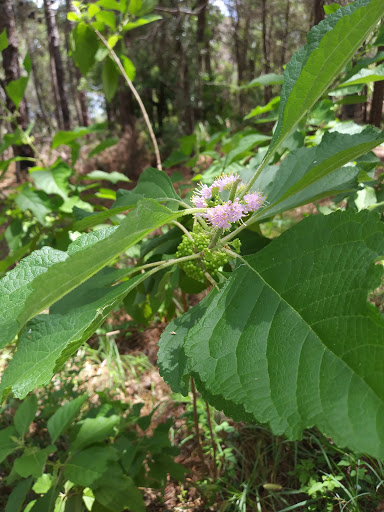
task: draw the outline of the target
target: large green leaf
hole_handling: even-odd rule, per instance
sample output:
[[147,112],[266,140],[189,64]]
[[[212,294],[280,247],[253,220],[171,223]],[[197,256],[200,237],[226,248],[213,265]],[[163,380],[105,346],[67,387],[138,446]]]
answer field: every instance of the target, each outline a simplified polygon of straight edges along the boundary
[[136,243],[149,234],[155,229],[177,218],[181,214],[172,211],[150,199],[144,199],[138,203],[137,208],[129,213],[117,229],[113,229],[109,232],[96,232],[84,235],[70,245],[67,252],[63,252],[47,247],[33,253],[23,260],[0,281],[0,346],[10,343],[27,321],[32,318],[110,263],[125,250]]
[[[50,314],[39,315],[30,321],[20,335],[17,350],[4,373],[0,385],[0,396],[6,396],[11,390],[17,398],[22,398],[36,387],[46,385],[65,362],[78,348],[82,343],[88,340],[109,314],[139,282],[145,279],[145,275],[141,275],[118,285],[112,286],[123,273],[107,267],[72,291],[51,307]],[[48,423],[48,428],[53,443],[67,426],[66,418],[76,413],[76,401],[72,401],[61,408],[51,417]],[[31,351],[31,343],[38,348]]]
[[296,53],[286,67],[284,74],[284,82],[282,88],[278,122],[270,145],[269,154],[284,140],[300,121],[312,108],[316,102],[326,91],[352,57],[364,40],[384,14],[384,8],[382,0],[358,0],[353,3],[339,9],[313,28],[307,36],[307,44]]
[[5,512],[20,512],[27,495],[31,488],[33,479],[30,477],[24,480],[17,484],[10,494],[6,505]]
[[87,418],[80,422],[80,428],[74,441],[71,446],[71,451],[79,451],[95,443],[104,442],[106,438],[114,434],[114,429],[120,421],[119,415],[106,416],[99,416],[95,418]]
[[10,426],[0,431],[0,463],[10,454],[14,452],[18,448],[18,444],[11,438],[17,438],[17,434],[16,429],[12,426]]
[[73,170],[68,165],[62,162],[51,169],[32,171],[31,176],[37,188],[48,194],[56,194],[60,196],[65,200],[67,199],[68,195],[69,178],[72,174]]
[[356,159],[369,151],[384,141],[384,132],[369,126],[362,131],[352,135],[335,132],[326,132],[320,144],[310,148],[300,148],[290,153],[279,166],[268,166],[255,182],[254,189],[258,189],[267,195],[269,206],[260,211],[258,218],[263,219],[313,200],[347,191],[357,187],[357,177],[360,171],[359,166],[344,166],[349,162]]
[[103,90],[106,98],[108,102],[112,100],[116,93],[118,85],[119,77],[119,73],[113,60],[108,56],[104,62],[102,73],[102,78]]
[[106,445],[108,446],[93,446],[76,453],[65,466],[65,477],[76,485],[87,487],[91,486],[96,480],[100,479],[107,469],[108,463],[118,458],[117,451],[112,446]]
[[183,341],[189,374],[196,378],[202,390],[216,406],[231,413],[232,405],[241,407],[257,421],[269,424],[275,434],[297,439],[304,428],[316,426],[338,444],[379,457],[384,456],[384,321],[377,309],[367,302],[367,293],[380,285],[383,268],[373,263],[384,254],[384,226],[374,213],[345,211],[325,216],[308,217],[273,241],[256,255],[247,257],[212,300],[202,317],[189,331]]
[[[102,223],[112,216],[134,207],[142,198],[151,198],[159,200],[163,200],[167,198],[171,199],[180,200],[180,198],[175,191],[171,181],[166,173],[153,168],[147,168],[140,176],[136,187],[132,190],[119,189],[117,193],[117,199],[110,210],[93,214],[89,214],[74,224],[74,230],[83,230],[95,225]],[[168,201],[166,205],[175,209],[176,201]]]
[[38,191],[33,189],[30,184],[24,184],[15,198],[15,202],[20,209],[24,212],[30,210],[34,215],[39,222],[44,225],[46,222],[46,216],[52,212],[50,205],[50,201],[48,196],[42,191]]

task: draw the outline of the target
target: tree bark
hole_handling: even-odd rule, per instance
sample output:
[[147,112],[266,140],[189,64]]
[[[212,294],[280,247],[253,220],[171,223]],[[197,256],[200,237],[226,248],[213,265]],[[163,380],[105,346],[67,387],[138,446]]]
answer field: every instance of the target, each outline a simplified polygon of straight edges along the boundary
[[313,25],[317,25],[319,23],[324,19],[325,15],[323,7],[324,7],[325,1],[326,0],[313,0]]
[[[371,105],[370,118],[370,123],[380,128],[382,124],[383,112],[384,90],[384,81],[379,81],[375,83],[373,93]],[[378,52],[384,51],[384,46],[378,46]]]
[[64,129],[69,130],[71,129],[70,113],[65,88],[65,76],[62,58],[61,59],[59,34],[53,9],[52,8],[52,0],[44,0],[44,9],[46,21],[49,47],[53,60],[56,73],[56,80],[61,112],[62,113],[63,125]]
[[[269,51],[269,45],[267,29],[267,13],[266,0],[262,0],[262,36],[263,44],[264,66],[264,71],[266,74],[270,72],[271,68],[270,64]],[[265,103],[268,103],[270,101],[272,94],[271,86],[266,86],[264,90],[265,92]]]
[[[0,0],[0,32],[6,30],[8,38],[8,47],[2,51],[3,65],[5,76],[4,87],[11,82],[20,78],[20,71],[17,33],[14,14],[12,4],[12,0]],[[6,104],[8,109],[12,114],[16,114],[15,121],[12,123],[14,128],[20,126],[22,130],[26,130],[28,126],[29,120],[27,104],[24,98],[20,102],[18,110],[7,94]],[[34,153],[29,145],[13,145],[13,151],[15,156],[26,157],[33,157]],[[31,164],[27,161],[17,162],[16,171],[17,178],[20,183],[21,180],[21,173],[27,171]]]
[[[73,65],[73,61],[69,57],[69,35],[73,27],[73,22],[67,19],[65,27],[65,37],[67,53],[67,68],[70,81],[71,94],[73,98],[74,103],[79,124],[86,127],[90,126],[90,120],[88,107],[88,103],[85,91],[79,89],[79,85],[81,78],[81,72],[77,67]],[[66,14],[73,11],[72,0],[66,0]]]
[[290,0],[286,0],[285,22],[285,25],[282,40],[282,45],[281,56],[280,65],[282,68],[285,63],[286,56],[287,42],[289,31],[289,24],[290,4]]

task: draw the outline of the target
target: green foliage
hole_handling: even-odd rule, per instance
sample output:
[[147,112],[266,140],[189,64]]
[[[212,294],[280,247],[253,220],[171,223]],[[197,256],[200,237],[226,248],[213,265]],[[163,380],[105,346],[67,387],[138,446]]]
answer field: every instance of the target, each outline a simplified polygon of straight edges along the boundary
[[[243,418],[245,411],[261,423],[269,423],[275,434],[284,434],[297,439],[304,428],[315,424],[339,443],[380,457],[384,452],[384,435],[375,419],[384,414],[382,380],[372,377],[381,373],[377,363],[382,357],[383,345],[376,346],[371,358],[365,358],[370,346],[384,337],[383,319],[366,301],[367,292],[380,284],[380,269],[372,264],[384,251],[384,227],[375,214],[346,212],[323,217],[310,217],[286,232],[253,257],[248,257],[211,302],[209,306],[185,337],[182,346],[187,362],[188,372],[195,377],[203,393],[209,396],[211,402],[234,417]],[[340,246],[349,254],[347,258],[339,258]],[[359,408],[350,408],[346,405],[351,401],[361,404]]]
[[[177,451],[168,440],[169,423],[157,426],[150,438],[144,432],[150,423],[151,415],[138,418],[142,404],[136,404],[129,410],[126,404],[100,395],[100,405],[93,407],[86,406],[87,395],[81,395],[63,404],[55,404],[55,411],[46,424],[55,445],[48,445],[38,437],[27,436],[23,442],[14,435],[16,431],[12,426],[0,431],[0,437],[13,446],[12,452],[8,449],[5,457],[14,452],[13,469],[8,479],[15,486],[8,499],[6,512],[20,511],[27,500],[31,510],[42,510],[49,512],[60,510],[71,510],[71,502],[76,502],[79,510],[83,510],[83,504],[92,506],[92,510],[102,510],[118,512],[128,509],[136,512],[145,510],[143,497],[138,488],[147,485],[156,487],[165,482],[168,471],[175,478],[184,478],[184,469],[172,460]],[[18,411],[28,408],[30,403],[36,403],[36,396],[30,396],[19,407]],[[139,435],[134,426],[136,422],[144,429]],[[15,418],[15,427],[19,420]]]

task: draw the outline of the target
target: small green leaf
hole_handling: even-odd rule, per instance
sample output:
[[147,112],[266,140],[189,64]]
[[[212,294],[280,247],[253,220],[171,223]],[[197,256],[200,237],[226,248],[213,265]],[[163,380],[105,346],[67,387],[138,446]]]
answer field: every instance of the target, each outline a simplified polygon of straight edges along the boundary
[[88,6],[88,16],[91,18],[93,18],[96,14],[100,12],[100,8],[99,6],[95,4],[92,4]]
[[71,446],[71,451],[73,452],[81,450],[95,443],[104,442],[108,437],[113,436],[116,427],[120,421],[119,415],[112,415],[108,417],[101,416],[94,418],[87,418],[79,423],[81,425],[76,437]]
[[79,413],[82,406],[87,399],[88,398],[86,394],[84,394],[60,406],[57,410],[49,419],[47,423],[47,427],[51,438],[52,443],[55,443],[58,438],[68,429],[70,425]]
[[245,115],[244,120],[266,113],[276,109],[279,106],[280,102],[280,97],[278,96],[270,100],[266,105],[262,106],[258,106],[254,109],[246,116]]
[[84,76],[86,75],[95,62],[95,56],[99,45],[97,36],[93,30],[85,22],[81,22],[76,25],[72,31],[72,37],[73,45],[72,54],[76,64]]
[[124,55],[123,56],[122,54],[121,59],[124,69],[128,76],[131,81],[134,81],[136,74],[136,69],[134,65],[130,59]]
[[15,451],[18,445],[11,438],[17,438],[17,434],[16,430],[12,425],[0,431],[0,463],[9,455]]
[[35,493],[38,494],[46,494],[49,490],[51,487],[54,480],[53,475],[49,474],[50,473],[45,473],[38,478],[32,488]]
[[88,179],[95,180],[99,180],[108,181],[115,184],[119,182],[130,182],[131,180],[121,173],[116,171],[111,172],[107,172],[98,170],[94,170],[96,171],[92,171],[86,175],[84,177]]
[[100,153],[106,149],[117,144],[119,140],[120,139],[114,138],[108,138],[99,143],[93,150],[92,149],[88,155],[88,159]]
[[31,58],[29,52],[25,56],[23,64],[25,70],[28,74],[29,75],[31,71],[32,67],[32,63]]
[[356,74],[351,77],[346,81],[340,84],[338,87],[345,87],[354,85],[363,84],[380,81],[384,80],[384,63],[372,69],[370,68],[366,68],[362,69]]
[[103,90],[106,97],[107,101],[111,101],[115,95],[117,90],[119,77],[119,73],[117,69],[115,64],[109,56],[108,56],[104,62],[102,73]]
[[56,194],[60,196],[65,200],[68,198],[69,188],[68,178],[73,174],[73,169],[63,162],[50,169],[39,171],[32,171],[31,176],[37,188],[44,191],[47,194]]
[[96,14],[96,20],[103,23],[113,30],[114,31],[116,30],[116,26],[115,17],[114,13],[109,11],[101,11]]
[[325,5],[323,6],[324,12],[327,15],[331,14],[335,12],[342,7],[337,3],[331,3],[333,4]]
[[8,47],[8,38],[7,33],[5,28],[0,34],[0,52],[1,52]]
[[120,4],[115,0],[98,0],[96,4],[106,9],[116,10],[118,11],[122,11],[122,8]]
[[271,137],[266,135],[260,134],[250,134],[252,135],[247,135],[241,139],[236,148],[230,151],[225,160],[225,165],[228,166],[234,162],[242,158],[253,148],[257,145],[263,144],[271,139]]
[[149,14],[141,17],[135,21],[126,23],[123,27],[123,31],[129,31],[139,27],[153,22],[162,19],[162,17],[158,15],[153,14]]
[[130,0],[128,5],[128,9],[129,13],[133,15],[137,15],[140,10],[141,10],[142,6],[142,0]]
[[283,83],[283,75],[281,75],[273,73],[268,73],[270,74],[265,74],[258,77],[252,80],[252,81],[245,85],[240,87],[240,89],[246,89],[254,87],[258,87],[263,86],[263,87],[271,85],[278,85]]
[[103,123],[99,124],[95,124],[89,127],[77,127],[71,131],[58,131],[53,138],[51,148],[55,149],[61,145],[65,144],[68,145],[77,139],[86,135],[90,133],[98,132],[104,130],[106,125]]
[[17,431],[19,435],[23,437],[26,433],[30,425],[35,417],[37,410],[37,399],[36,395],[32,394],[26,398],[18,408],[15,414],[14,419],[14,424]]
[[[110,210],[103,212],[93,214],[86,217],[74,224],[74,229],[81,231],[95,225],[102,223],[107,219],[116,214],[120,213],[136,206],[139,200],[144,198],[163,199],[167,198],[181,200],[175,191],[171,181],[166,173],[153,168],[147,168],[140,176],[136,187],[132,190],[125,190],[119,189],[117,192],[117,199]],[[169,201],[166,205],[175,210],[177,202]]]
[[20,103],[24,96],[27,85],[28,85],[29,77],[20,77],[19,79],[12,81],[8,83],[5,88],[8,96],[13,102],[18,109],[20,104]]
[[44,225],[46,224],[46,216],[52,212],[52,209],[50,203],[49,198],[44,192],[35,190],[28,183],[22,186],[19,192],[15,198],[15,202],[20,209],[24,212],[30,210],[41,224]]
[[67,13],[67,19],[72,22],[76,22],[80,21],[81,18],[74,12],[71,12]]
[[56,446],[50,446],[44,449],[41,449],[37,446],[33,446],[25,449],[24,453],[18,458],[14,461],[14,469],[18,474],[24,478],[31,476],[38,478],[42,475],[46,460],[49,454],[56,450]]

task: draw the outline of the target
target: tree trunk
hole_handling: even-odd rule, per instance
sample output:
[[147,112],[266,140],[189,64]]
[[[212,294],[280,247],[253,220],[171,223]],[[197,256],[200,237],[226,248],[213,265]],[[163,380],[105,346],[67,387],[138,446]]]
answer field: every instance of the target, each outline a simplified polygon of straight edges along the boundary
[[313,0],[313,25],[317,25],[319,23],[324,19],[325,15],[323,7],[324,7],[325,1],[326,0]]
[[58,95],[59,93],[60,108],[62,115],[64,129],[69,130],[71,129],[70,113],[65,88],[65,77],[63,64],[60,51],[60,45],[59,34],[53,9],[52,8],[52,0],[44,0],[44,9],[46,21],[49,47],[54,63],[56,74]]
[[[90,120],[89,116],[88,103],[85,91],[79,89],[79,85],[81,77],[80,69],[73,65],[73,61],[69,57],[69,35],[73,27],[73,22],[67,19],[65,27],[65,36],[67,55],[67,66],[70,83],[71,93],[74,103],[79,124],[86,127],[90,126]],[[66,0],[66,13],[72,12],[74,9],[71,0]]]
[[289,24],[290,4],[290,0],[286,0],[285,22],[284,33],[283,32],[282,42],[282,46],[280,64],[281,68],[285,64],[286,56],[287,43],[289,31]]
[[[370,123],[380,128],[382,123],[383,112],[384,90],[384,81],[377,81],[374,86],[373,95],[371,104],[370,119]],[[384,51],[384,46],[378,46],[378,52]]]
[[[263,44],[264,66],[264,71],[266,74],[270,72],[271,68],[270,64],[269,51],[269,45],[267,29],[267,13],[266,0],[262,0],[262,36]],[[264,90],[265,92],[265,103],[268,103],[270,101],[272,94],[271,86],[266,86]]]
[[196,110],[196,114],[199,119],[201,119],[203,82],[202,77],[204,57],[205,48],[206,46],[205,42],[206,22],[206,13],[208,5],[208,0],[198,0],[197,5],[198,12],[197,19],[196,41],[197,49],[197,64],[198,62],[197,71],[197,95],[196,102],[197,106]]
[[[6,30],[8,38],[8,47],[2,51],[4,74],[5,72],[5,86],[11,82],[20,78],[19,56],[18,47],[18,40],[14,14],[12,6],[12,0],[0,0],[0,33]],[[26,130],[29,122],[27,106],[25,99],[21,100],[18,111],[16,111],[16,107],[10,98],[7,96],[6,104],[9,111],[13,114],[17,112],[16,120],[12,123],[14,128],[20,126],[22,130]],[[15,145],[13,147],[14,155],[22,157],[33,157],[34,154],[30,146],[23,144],[19,146]],[[21,172],[25,172],[32,165],[27,161],[22,161],[17,163],[17,178],[20,183],[21,180]]]

